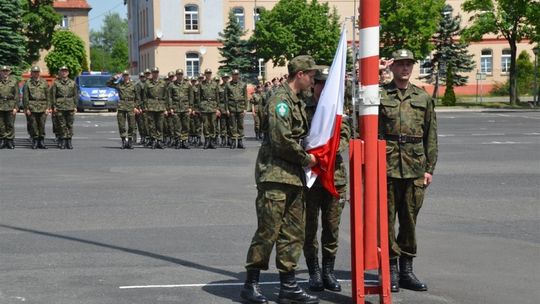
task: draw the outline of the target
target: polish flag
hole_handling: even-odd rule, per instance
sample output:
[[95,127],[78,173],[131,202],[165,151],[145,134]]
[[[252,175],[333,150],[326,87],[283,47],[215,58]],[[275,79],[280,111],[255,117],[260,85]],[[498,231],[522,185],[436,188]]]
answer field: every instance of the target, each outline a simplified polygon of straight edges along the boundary
[[305,168],[307,185],[310,189],[318,176],[323,187],[329,191],[335,198],[339,196],[335,188],[334,181],[335,158],[339,146],[341,125],[343,113],[344,97],[345,71],[346,66],[347,50],[346,30],[343,29],[336,53],[329,71],[329,74],[317,105],[316,111],[314,115],[306,141],[305,150],[316,157],[318,161],[317,165],[311,168]]

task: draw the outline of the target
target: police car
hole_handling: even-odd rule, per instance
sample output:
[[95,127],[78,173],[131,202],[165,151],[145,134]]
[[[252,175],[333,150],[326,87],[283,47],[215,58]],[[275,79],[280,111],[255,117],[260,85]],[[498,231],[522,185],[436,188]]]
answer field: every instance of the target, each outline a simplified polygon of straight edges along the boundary
[[83,112],[88,109],[97,110],[102,110],[106,109],[110,112],[116,112],[119,100],[119,96],[117,90],[113,88],[107,87],[106,83],[111,77],[111,73],[101,72],[82,72],[81,75],[77,76],[75,80],[79,88],[79,95],[77,109],[79,112]]

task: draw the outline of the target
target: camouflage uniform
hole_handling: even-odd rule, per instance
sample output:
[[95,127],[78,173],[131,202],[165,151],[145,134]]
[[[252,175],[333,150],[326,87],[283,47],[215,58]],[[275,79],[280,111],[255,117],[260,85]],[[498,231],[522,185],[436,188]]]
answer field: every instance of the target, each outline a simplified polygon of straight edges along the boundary
[[77,106],[78,92],[77,86],[73,80],[67,78],[65,79],[59,79],[55,80],[51,88],[51,99],[52,107],[55,112],[61,139],[66,140],[71,140],[73,133],[73,127],[75,112]]
[[260,128],[263,106],[263,97],[261,92],[254,92],[250,101],[252,105],[252,109],[254,120],[254,130],[256,137],[256,139],[260,139],[262,134]]
[[[128,140],[127,148],[131,148],[131,143],[134,138],[136,138],[137,126],[135,116],[135,110],[138,106],[140,102],[140,95],[136,84],[131,80],[126,82],[122,79],[119,83],[117,78],[113,76],[107,83],[108,86],[116,89],[119,94],[119,101],[117,109],[117,119],[120,136],[124,142],[127,136]],[[130,74],[124,71],[123,75],[128,75]],[[126,130],[126,120],[128,127]]]
[[[192,143],[196,144],[200,144],[200,139],[202,131],[201,114],[194,111],[190,120],[190,135]],[[199,103],[200,96],[199,91],[199,86],[198,84],[194,84],[194,81],[192,81],[192,87],[194,99],[193,100],[193,106],[196,111],[197,106]]]
[[219,101],[219,87],[214,81],[210,80],[203,80],[201,84],[199,84],[199,102],[196,106],[197,112],[201,113],[202,117],[203,129],[203,134],[205,138],[205,147],[210,148],[214,148],[213,144],[212,142],[216,133],[215,123],[216,117],[216,111],[220,110],[218,109]]
[[[220,85],[219,94],[220,101],[219,105],[219,109],[221,113],[220,117],[218,119],[219,124],[218,125],[218,134],[221,139],[221,145],[223,148],[226,144],[226,140],[230,128],[229,117],[226,112],[226,106],[225,87],[228,81],[224,80],[222,84]],[[226,74],[225,73],[224,78]]]
[[168,96],[167,95],[167,83],[161,79],[153,80],[155,79],[148,79],[146,83],[143,96],[143,106],[148,116],[148,127],[154,149],[156,146],[163,147],[163,136],[164,114],[167,109]]
[[48,83],[42,78],[35,79],[28,79],[25,83],[23,89],[23,103],[25,112],[29,111],[31,113],[26,115],[29,127],[30,135],[34,141],[39,141],[43,145],[43,141],[45,137],[45,124],[47,116],[47,111],[51,106]]
[[[7,145],[10,149],[14,146],[13,141],[15,134],[14,126],[16,114],[12,111],[18,111],[19,93],[19,87],[16,79],[8,75],[5,79],[0,80],[0,147],[3,148]],[[3,66],[2,71],[10,71],[9,67]]]
[[[239,80],[237,81],[231,80],[225,87],[226,109],[230,116],[232,138],[235,140],[241,140],[244,136],[244,117],[248,101],[247,92],[247,84]],[[238,142],[239,148],[241,144],[241,141]]]
[[187,147],[185,142],[187,141],[189,133],[189,119],[190,111],[193,107],[193,90],[188,80],[182,80],[181,82],[175,81],[168,87],[169,105],[169,109],[173,111],[172,117],[174,136],[175,137],[177,148],[180,143],[181,147]]
[[[142,111],[135,115],[137,126],[138,131],[141,138],[141,144],[144,144],[148,136],[147,125],[145,116],[144,111]],[[146,82],[146,78],[142,78],[144,79],[138,81],[136,84],[136,90],[138,98],[139,103],[138,103],[137,107],[139,110],[143,110],[142,107],[142,99]]]

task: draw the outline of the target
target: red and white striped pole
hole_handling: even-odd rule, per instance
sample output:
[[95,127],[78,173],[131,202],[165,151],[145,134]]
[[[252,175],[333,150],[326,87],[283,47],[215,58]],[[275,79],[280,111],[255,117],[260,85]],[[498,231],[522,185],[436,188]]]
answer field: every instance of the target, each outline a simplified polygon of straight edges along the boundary
[[364,142],[365,151],[364,158],[365,177],[364,192],[364,269],[378,269],[378,220],[377,214],[378,198],[378,159],[377,155],[378,133],[378,110],[380,102],[379,89],[379,22],[380,0],[361,0],[359,9],[360,41],[359,80],[361,96],[359,106],[359,121],[360,137]]

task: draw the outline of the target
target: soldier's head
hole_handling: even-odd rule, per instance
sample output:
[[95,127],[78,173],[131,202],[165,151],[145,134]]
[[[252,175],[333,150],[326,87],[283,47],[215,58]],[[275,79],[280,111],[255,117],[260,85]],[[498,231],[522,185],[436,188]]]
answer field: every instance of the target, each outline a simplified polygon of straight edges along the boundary
[[294,84],[296,90],[301,91],[305,90],[313,86],[314,81],[314,77],[319,67],[311,56],[307,55],[301,55],[292,59],[288,64],[288,80],[289,84]]
[[39,66],[33,66],[31,69],[31,78],[34,79],[38,79],[40,75],[40,70]]
[[229,81],[230,77],[228,73],[224,73],[222,76],[223,83],[227,83]]
[[192,85],[196,85],[198,81],[197,77],[195,76],[191,77],[190,76],[190,81]]
[[239,70],[238,69],[234,69],[232,72],[232,81],[237,82],[239,80],[240,74]]
[[274,86],[278,86],[279,84],[279,79],[277,78],[273,78],[272,81],[272,85]]
[[205,69],[204,74],[204,78],[205,76],[206,81],[211,81],[212,77],[212,70],[210,68],[206,68],[208,69]]
[[11,71],[11,68],[9,66],[5,65],[4,64],[1,68],[0,73],[0,77],[1,75],[2,79],[4,79],[8,77]]
[[411,76],[413,68],[415,62],[414,55],[410,50],[405,49],[401,49],[392,53],[393,61],[392,66],[391,64],[390,69],[393,74],[395,80],[401,82],[408,82]]
[[155,81],[159,79],[159,69],[158,67],[154,67],[151,71],[152,79],[153,80]]
[[214,76],[213,78],[214,82],[216,82],[218,85],[220,82],[220,77],[218,76]]
[[175,73],[174,71],[170,71],[169,73],[168,71],[167,77],[167,81],[171,82],[174,81],[175,77]]
[[124,82],[129,82],[130,80],[130,74],[128,70],[124,70],[122,73],[122,77]]
[[140,81],[144,82],[145,80],[146,82],[146,77],[144,72],[140,72],[138,75]]
[[318,101],[319,99],[328,77],[329,71],[329,67],[327,66],[321,66],[321,68],[317,70],[314,79],[313,95],[315,100]]
[[176,73],[176,81],[179,82],[183,81],[184,77],[184,73],[183,69],[177,69],[175,73]]
[[59,77],[62,79],[64,79],[68,77],[69,75],[69,68],[68,70],[67,66],[62,66],[61,68],[60,66],[59,73]]

